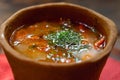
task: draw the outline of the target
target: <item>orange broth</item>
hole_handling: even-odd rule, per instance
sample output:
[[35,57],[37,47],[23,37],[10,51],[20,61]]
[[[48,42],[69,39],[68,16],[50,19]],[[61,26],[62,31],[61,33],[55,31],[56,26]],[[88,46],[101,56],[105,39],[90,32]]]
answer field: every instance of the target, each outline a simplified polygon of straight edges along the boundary
[[39,62],[49,62],[60,63],[64,63],[79,62],[87,60],[93,57],[97,54],[99,54],[100,51],[104,49],[105,45],[105,36],[99,32],[93,27],[89,26],[86,24],[78,21],[74,22],[73,22],[69,19],[62,19],[62,18],[58,21],[44,21],[36,23],[32,25],[27,26],[27,25],[22,26],[14,31],[12,35],[11,34],[10,42],[13,48],[19,52],[27,57],[28,57]]

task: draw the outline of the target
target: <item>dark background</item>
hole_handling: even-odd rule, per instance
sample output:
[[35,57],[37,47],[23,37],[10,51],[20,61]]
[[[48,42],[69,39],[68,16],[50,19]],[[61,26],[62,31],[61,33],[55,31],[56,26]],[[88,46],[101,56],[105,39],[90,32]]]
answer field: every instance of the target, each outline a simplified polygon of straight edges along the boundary
[[[112,51],[111,56],[112,57],[118,59],[116,60],[120,60],[120,0],[0,0],[0,24],[1,24],[9,17],[14,13],[20,9],[28,6],[39,4],[51,2],[68,2],[73,3],[87,7],[92,9],[100,13],[109,18],[113,20],[117,26],[118,32],[119,32],[118,34],[118,38],[116,43]],[[0,53],[3,53],[1,49],[0,48]]]

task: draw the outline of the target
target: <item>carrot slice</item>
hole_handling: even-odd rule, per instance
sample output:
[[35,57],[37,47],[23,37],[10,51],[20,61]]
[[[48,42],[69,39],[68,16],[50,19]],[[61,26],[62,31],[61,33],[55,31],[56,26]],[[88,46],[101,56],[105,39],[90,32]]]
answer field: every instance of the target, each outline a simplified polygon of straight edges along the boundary
[[103,36],[100,40],[96,41],[94,45],[97,50],[99,48],[101,44],[103,44],[105,40],[105,36]]

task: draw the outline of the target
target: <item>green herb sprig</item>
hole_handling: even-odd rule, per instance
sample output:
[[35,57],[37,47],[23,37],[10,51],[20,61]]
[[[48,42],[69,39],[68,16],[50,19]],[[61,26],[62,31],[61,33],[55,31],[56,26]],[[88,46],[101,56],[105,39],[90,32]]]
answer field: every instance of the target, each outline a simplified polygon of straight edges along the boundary
[[52,43],[63,48],[67,49],[68,46],[75,45],[79,45],[81,42],[82,36],[78,33],[72,30],[68,29],[63,29],[65,30],[58,31],[54,33],[52,33],[48,35],[47,35],[46,39],[50,41]]

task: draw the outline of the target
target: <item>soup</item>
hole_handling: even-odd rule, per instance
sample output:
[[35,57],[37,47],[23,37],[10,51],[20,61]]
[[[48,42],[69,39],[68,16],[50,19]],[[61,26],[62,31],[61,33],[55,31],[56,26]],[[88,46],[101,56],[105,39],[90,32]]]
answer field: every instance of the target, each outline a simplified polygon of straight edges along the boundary
[[39,62],[45,62],[60,63],[64,63],[79,62],[84,61],[90,59],[96,55],[98,54],[104,49],[105,45],[105,36],[101,33],[97,31],[94,27],[95,26],[90,26],[86,24],[79,21],[73,21],[69,19],[65,19],[61,18],[59,20],[53,21],[43,21],[30,25],[24,25],[14,31],[12,35],[11,34],[10,42],[13,48],[25,56],[30,58]]

